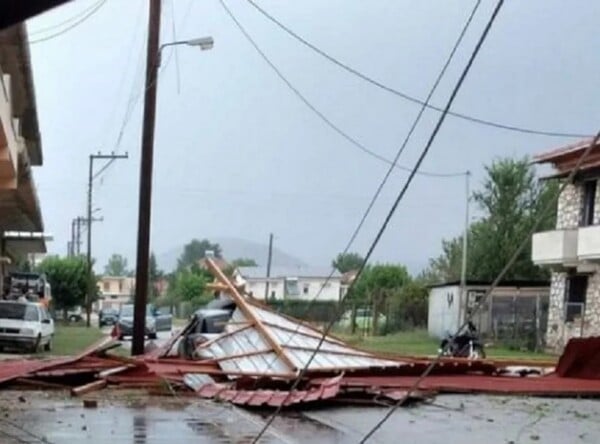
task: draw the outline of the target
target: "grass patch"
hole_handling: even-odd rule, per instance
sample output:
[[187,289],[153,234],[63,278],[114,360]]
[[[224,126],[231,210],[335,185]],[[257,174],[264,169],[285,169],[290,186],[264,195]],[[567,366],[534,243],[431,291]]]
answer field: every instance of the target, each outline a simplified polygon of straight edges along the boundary
[[[369,351],[395,354],[409,356],[433,356],[437,354],[439,343],[437,339],[431,338],[426,330],[413,330],[415,331],[400,332],[384,336],[378,336],[364,337],[341,334],[335,335],[345,340],[350,344]],[[527,351],[512,350],[508,348],[500,346],[486,347],[487,358],[535,360],[555,360],[555,356],[543,353],[538,353]]]
[[63,325],[57,324],[55,327],[55,333],[53,343],[53,350],[47,354],[54,355],[61,355],[66,356],[71,355],[75,355],[91,345],[101,339],[104,335],[100,329],[93,326],[89,328],[84,326],[72,325]]

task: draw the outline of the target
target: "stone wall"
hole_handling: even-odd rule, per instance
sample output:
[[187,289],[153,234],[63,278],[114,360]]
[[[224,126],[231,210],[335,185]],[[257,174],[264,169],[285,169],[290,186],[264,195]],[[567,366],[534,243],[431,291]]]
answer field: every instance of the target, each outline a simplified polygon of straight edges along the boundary
[[600,270],[595,270],[597,271],[589,276],[586,297],[586,303],[584,315],[582,320],[577,319],[572,322],[565,322],[565,290],[567,273],[563,272],[553,272],[551,280],[550,298],[546,339],[547,348],[552,351],[560,352],[566,344],[570,338],[584,336],[600,336]]
[[[579,224],[582,205],[582,186],[579,184],[568,184],[560,195],[558,200],[556,229],[568,229],[577,228]],[[597,215],[600,221],[600,211]],[[598,207],[600,209],[600,201]]]

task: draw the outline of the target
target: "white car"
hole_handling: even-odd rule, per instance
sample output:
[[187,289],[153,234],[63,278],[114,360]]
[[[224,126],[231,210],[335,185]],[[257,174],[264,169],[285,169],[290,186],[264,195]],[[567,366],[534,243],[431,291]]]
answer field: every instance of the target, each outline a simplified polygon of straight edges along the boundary
[[32,352],[36,352],[42,349],[49,351],[52,349],[52,344],[54,333],[54,322],[44,306],[36,303],[15,301],[0,301],[0,347],[5,348],[16,348]]

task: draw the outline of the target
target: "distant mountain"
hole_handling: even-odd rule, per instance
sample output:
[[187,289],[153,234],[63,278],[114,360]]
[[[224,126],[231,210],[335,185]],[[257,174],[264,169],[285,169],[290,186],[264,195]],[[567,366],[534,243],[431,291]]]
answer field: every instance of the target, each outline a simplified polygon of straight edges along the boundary
[[[211,238],[210,241],[218,243],[221,247],[223,256],[226,260],[231,260],[239,258],[250,258],[255,260],[259,266],[266,266],[268,251],[268,245],[243,239],[233,238]],[[159,268],[166,272],[171,272],[176,268],[178,259],[184,248],[184,244],[161,254],[157,254],[157,261]],[[298,258],[288,254],[274,247],[273,250],[272,265],[284,267],[303,267],[307,265]]]

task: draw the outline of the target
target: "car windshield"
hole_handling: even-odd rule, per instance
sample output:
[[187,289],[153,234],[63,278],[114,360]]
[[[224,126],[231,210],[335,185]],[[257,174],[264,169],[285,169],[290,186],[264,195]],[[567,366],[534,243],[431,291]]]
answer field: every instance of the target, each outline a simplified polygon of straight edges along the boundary
[[37,308],[34,306],[25,304],[17,303],[2,303],[0,306],[0,319],[24,320],[27,321],[39,321],[39,314]]

